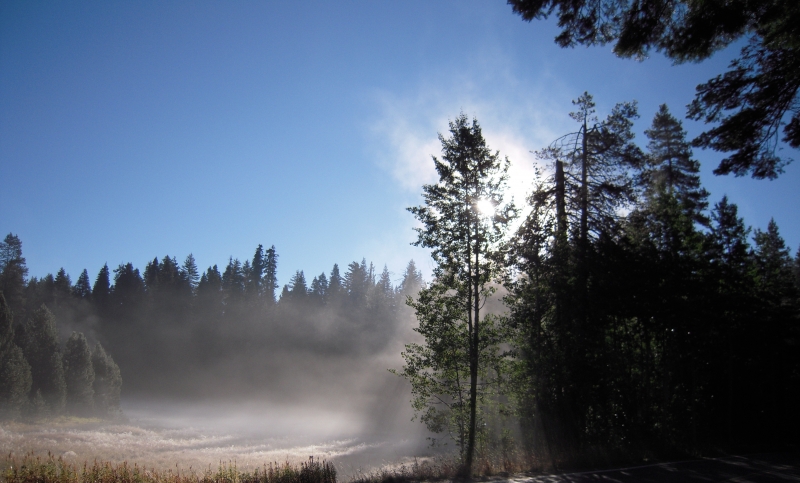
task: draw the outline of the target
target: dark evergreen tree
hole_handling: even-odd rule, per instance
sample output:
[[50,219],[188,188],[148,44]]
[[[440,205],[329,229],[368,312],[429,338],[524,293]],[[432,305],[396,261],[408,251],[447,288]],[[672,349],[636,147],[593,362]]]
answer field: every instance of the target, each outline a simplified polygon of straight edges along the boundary
[[121,373],[118,366],[106,352],[99,341],[95,346],[91,359],[93,371],[95,376],[93,384],[94,404],[95,410],[102,415],[113,415],[119,412],[122,381]]
[[267,304],[274,305],[276,301],[275,296],[275,292],[278,286],[277,273],[277,261],[278,257],[274,245],[265,251],[266,253],[264,267],[263,287]]
[[356,307],[362,307],[366,306],[367,296],[371,287],[371,283],[369,271],[364,258],[360,264],[354,261],[348,265],[348,270],[344,276],[343,287],[348,296],[350,303]]
[[73,332],[66,343],[63,355],[64,374],[66,386],[66,408],[69,413],[84,415],[91,414],[94,410],[94,392],[93,388],[95,377],[91,351],[84,335],[78,332]]
[[706,276],[706,284],[714,288],[713,296],[705,302],[711,306],[707,323],[715,329],[719,356],[717,361],[715,382],[719,412],[725,415],[720,429],[729,442],[734,441],[737,435],[749,435],[748,424],[735,423],[747,419],[746,402],[753,390],[748,353],[755,336],[752,332],[754,325],[753,309],[757,304],[754,298],[754,287],[753,270],[748,239],[750,228],[745,227],[743,219],[738,216],[738,208],[725,197],[713,208],[705,253],[709,265]]
[[798,292],[800,292],[800,245],[798,248],[794,261],[794,271],[796,284]]
[[14,341],[13,317],[2,292],[0,292],[0,419],[13,419],[19,416],[22,408],[28,396],[32,383],[30,366],[25,359],[22,351]]
[[337,303],[341,298],[345,290],[342,278],[339,269],[338,264],[334,264],[329,278],[328,289],[328,297],[329,301]]
[[130,318],[134,315],[133,311],[140,306],[142,298],[145,292],[145,284],[138,269],[133,267],[131,263],[121,264],[114,271],[114,284],[111,291],[110,297],[115,315],[122,318]]
[[262,297],[264,294],[264,274],[266,267],[266,262],[263,250],[263,246],[259,244],[254,254],[251,266],[250,276],[248,278],[248,293],[254,297]]
[[223,290],[228,298],[233,301],[239,301],[244,292],[244,277],[241,264],[239,260],[230,256],[228,265],[222,275],[222,282]]
[[289,294],[292,300],[296,302],[300,302],[304,300],[308,294],[308,289],[303,271],[298,270],[290,280],[289,287]]
[[320,304],[324,304],[327,298],[328,292],[328,281],[327,277],[324,272],[318,276],[313,278],[310,288],[310,294],[315,301]]
[[104,264],[100,271],[99,271],[92,289],[92,298],[95,305],[103,313],[105,312],[108,306],[111,292],[110,273],[108,265]]
[[9,233],[0,244],[0,290],[5,296],[7,302],[14,312],[18,321],[23,319],[19,318],[24,315],[23,311],[25,306],[24,290],[28,271],[25,258],[22,255],[22,244],[18,236]]
[[797,107],[800,84],[799,41],[800,7],[795,0],[768,0],[721,2],[694,2],[683,0],[668,2],[623,2],[616,0],[509,0],[514,10],[526,20],[545,18],[557,10],[561,32],[555,39],[563,47],[579,44],[592,45],[616,41],[615,52],[621,56],[644,57],[651,48],[660,51],[677,62],[702,60],[741,37],[750,37],[740,56],[731,63],[729,71],[699,86],[695,100],[688,110],[691,118],[719,124],[694,140],[695,145],[733,153],[721,162],[715,174],[751,175],[756,178],[775,178],[790,159],[776,156],[781,125],[783,132],[782,141],[795,148],[800,147],[800,111]]
[[779,232],[777,223],[771,218],[766,231],[756,230],[754,236],[755,247],[753,255],[756,266],[756,277],[762,296],[768,297],[768,302],[775,307],[788,306],[791,302],[794,286],[793,263],[789,250]]
[[197,289],[199,298],[204,299],[209,299],[221,302],[222,289],[223,285],[222,277],[216,264],[206,270],[201,277]]
[[55,303],[58,305],[63,304],[69,297],[72,291],[72,284],[70,276],[66,272],[63,267],[58,271],[53,283],[53,288]]
[[73,288],[72,292],[73,296],[79,299],[84,300],[88,300],[91,296],[91,283],[89,277],[88,272],[85,268],[82,272]]
[[670,114],[665,103],[655,115],[651,128],[644,132],[649,140],[645,167],[642,172],[642,179],[647,199],[652,200],[663,194],[675,196],[682,207],[697,222],[704,225],[709,221],[703,214],[707,207],[708,192],[701,187],[699,176],[699,162],[693,159],[691,148],[685,138],[686,134],[681,123]]
[[773,219],[769,223],[766,231],[755,230],[752,255],[755,271],[756,294],[760,305],[756,306],[758,317],[754,330],[749,332],[751,357],[753,361],[752,376],[758,383],[755,389],[757,396],[752,412],[757,424],[762,429],[755,434],[762,438],[769,438],[772,432],[778,437],[791,438],[800,425],[794,417],[796,409],[792,401],[794,396],[800,395],[800,382],[792,372],[799,367],[800,357],[797,350],[797,336],[798,314],[796,286],[794,282],[793,263],[789,250],[779,232],[777,224]]
[[31,367],[32,385],[31,390],[32,394],[40,393],[49,412],[60,415],[64,407],[66,392],[66,387],[55,319],[51,312],[44,306],[40,306],[27,320],[25,329],[26,341],[23,351],[25,356]]
[[192,292],[193,294],[196,290],[200,279],[200,276],[197,265],[192,253],[190,253],[186,258],[182,266],[182,270]]

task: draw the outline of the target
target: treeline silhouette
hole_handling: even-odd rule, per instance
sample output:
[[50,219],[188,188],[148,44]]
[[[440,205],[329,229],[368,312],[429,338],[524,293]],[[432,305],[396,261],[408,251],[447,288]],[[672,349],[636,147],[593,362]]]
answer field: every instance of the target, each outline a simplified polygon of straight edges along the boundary
[[[196,395],[241,396],[276,387],[292,376],[297,360],[324,361],[326,357],[352,359],[379,353],[394,336],[404,305],[405,297],[418,291],[423,279],[411,260],[396,287],[388,268],[377,271],[371,262],[351,262],[342,272],[335,263],[330,272],[317,275],[308,283],[303,271],[297,271],[277,295],[277,255],[274,246],[265,250],[259,244],[251,260],[242,262],[232,256],[223,270],[214,264],[201,273],[191,253],[180,264],[175,257],[155,258],[141,270],[126,262],[113,269],[104,264],[93,280],[85,269],[74,284],[63,268],[54,275],[28,278],[20,239],[10,233],[2,244],[3,256],[0,288],[11,306],[16,334],[24,333],[25,320],[36,320],[44,311],[62,327],[61,341],[71,329],[80,331],[112,353],[124,376],[126,397],[146,398],[154,395],[188,397]],[[73,336],[85,340],[81,334]]]
[[619,104],[606,119],[597,120],[591,95],[576,100],[578,128],[537,154],[552,168],[550,177],[540,179],[529,200],[533,209],[508,248],[511,275],[508,280],[509,336],[513,347],[508,392],[515,397],[527,448],[539,455],[549,455],[557,462],[614,448],[630,450],[694,450],[797,441],[800,428],[800,248],[793,259],[773,219],[764,231],[747,227],[734,204],[725,196],[708,210],[708,192],[700,185],[698,161],[694,160],[680,122],[662,105],[647,133],[647,151],[637,148],[630,130],[636,114],[636,104]]

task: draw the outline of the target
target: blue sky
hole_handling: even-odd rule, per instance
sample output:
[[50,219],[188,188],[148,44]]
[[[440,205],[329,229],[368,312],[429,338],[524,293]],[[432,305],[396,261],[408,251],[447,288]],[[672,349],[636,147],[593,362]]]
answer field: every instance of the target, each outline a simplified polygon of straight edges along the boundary
[[[697,85],[722,72],[739,48],[734,46],[703,63],[674,66],[658,54],[643,62],[615,58],[608,47],[560,49],[552,41],[557,32],[554,20],[525,23],[503,1],[353,2],[3,2],[0,6],[0,232],[20,235],[31,276],[43,276],[64,267],[74,280],[85,267],[93,278],[106,261],[111,268],[128,261],[141,268],[154,257],[194,255],[201,268],[227,262],[229,256],[250,259],[257,244],[275,245],[279,255],[279,283],[286,283],[294,271],[302,268],[309,277],[362,258],[387,265],[397,281],[408,260],[414,258],[427,274],[432,266],[426,251],[412,246],[414,220],[404,207],[419,203],[422,183],[436,181],[430,156],[440,154],[437,136],[460,111],[478,118],[490,146],[512,159],[512,191],[519,202],[530,185],[535,151],[573,128],[570,102],[586,90],[593,94],[603,117],[616,102],[638,100],[641,117],[636,126],[640,146],[647,145],[643,133],[662,102],[681,119]],[[800,240],[800,163],[791,164],[777,181],[712,176],[720,154],[696,150],[712,203],[727,193],[750,225],[764,229],[773,216],[794,255]],[[702,131],[702,124],[683,120],[690,137]]]

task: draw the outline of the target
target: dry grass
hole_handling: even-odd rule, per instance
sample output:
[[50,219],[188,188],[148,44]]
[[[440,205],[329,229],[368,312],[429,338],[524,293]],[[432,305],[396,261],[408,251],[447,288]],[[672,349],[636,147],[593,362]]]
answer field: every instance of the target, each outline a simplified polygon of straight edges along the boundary
[[336,483],[336,470],[331,464],[311,458],[306,462],[297,465],[272,463],[256,469],[253,473],[239,471],[235,464],[220,464],[216,472],[209,469],[202,472],[192,471],[146,469],[135,464],[131,466],[126,462],[117,465],[106,462],[95,461],[91,464],[85,463],[81,466],[66,461],[61,457],[57,458],[50,453],[46,458],[29,454],[18,460],[11,455],[6,459],[1,479],[5,483]]

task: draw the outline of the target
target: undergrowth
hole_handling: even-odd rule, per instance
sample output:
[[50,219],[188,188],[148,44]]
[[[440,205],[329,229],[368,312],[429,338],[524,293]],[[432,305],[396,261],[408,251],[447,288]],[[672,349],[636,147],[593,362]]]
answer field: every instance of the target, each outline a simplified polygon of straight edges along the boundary
[[124,463],[117,465],[106,462],[85,463],[81,466],[67,462],[50,454],[45,458],[28,454],[19,461],[10,454],[6,459],[0,480],[4,483],[336,483],[336,470],[332,464],[312,458],[298,466],[287,462],[282,464],[274,463],[258,468],[252,473],[239,471],[234,463],[221,463],[216,471],[209,469],[205,471],[155,470]]

